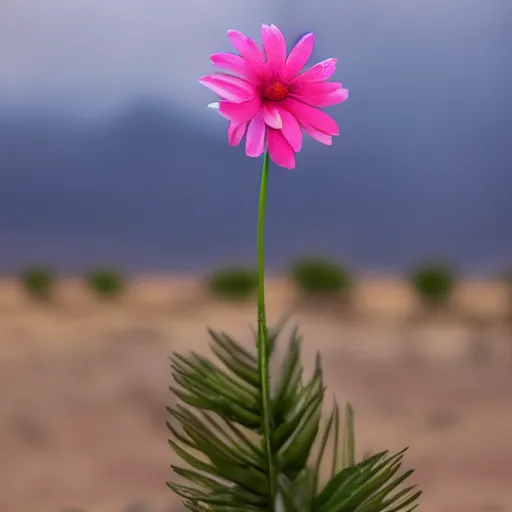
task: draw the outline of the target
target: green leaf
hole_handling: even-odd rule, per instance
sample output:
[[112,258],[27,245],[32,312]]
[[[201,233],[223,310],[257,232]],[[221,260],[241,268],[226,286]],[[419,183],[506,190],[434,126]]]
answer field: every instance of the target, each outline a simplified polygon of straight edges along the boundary
[[355,465],[355,438],[354,415],[351,405],[347,403],[345,411],[345,418],[343,442],[342,459],[342,466],[343,468]]
[[350,484],[358,478],[360,474],[360,468],[356,467],[350,467],[342,470],[333,477],[330,480],[323,489],[314,502],[313,511],[318,512],[328,511],[332,509],[327,506],[331,503],[336,501],[337,496],[341,494],[345,489],[350,489]]
[[[399,493],[385,501],[387,495],[411,475],[410,470],[395,478],[395,476],[399,471],[403,455],[406,450],[402,451],[390,457],[385,452],[364,460],[355,466],[349,467],[342,470],[329,481],[315,501],[313,509],[316,512],[389,512],[388,507],[394,505],[406,506],[413,503],[419,497],[419,493],[411,494],[412,487],[406,489],[404,493]],[[395,508],[396,512],[403,508]]]
[[293,405],[286,418],[281,425],[276,428],[273,433],[273,445],[278,449],[282,446],[284,442],[292,433],[297,427],[307,411],[317,403],[322,400],[323,392],[321,379],[318,377],[313,377],[306,387],[300,390],[295,400],[292,404]]
[[281,508],[287,512],[298,512],[309,511],[314,498],[314,471],[308,468],[304,468],[294,480],[290,481],[285,475],[281,474],[278,480],[280,494],[281,492],[282,503]]
[[[260,399],[258,392],[254,387],[248,385],[239,378],[234,378],[226,372],[222,370],[217,366],[213,364],[205,358],[192,352],[193,360],[176,354],[175,358],[182,362],[192,370],[194,377],[203,379],[204,383],[214,387],[219,391],[226,392],[226,388],[231,391],[232,396],[239,397],[243,400],[247,400],[252,404],[254,408],[259,407]],[[237,394],[233,395],[234,391]]]
[[300,344],[301,340],[296,330],[294,330],[282,368],[275,396],[272,401],[272,405],[274,416],[277,420],[282,420],[292,408],[298,392],[298,388],[303,370],[300,364]]
[[324,454],[328,439],[329,438],[334,418],[335,410],[333,410],[326,423],[325,429],[321,439],[319,451],[316,462],[314,466],[314,470],[315,478],[314,485],[315,495],[318,487],[318,477],[323,459]]
[[282,470],[291,478],[295,478],[303,469],[309,460],[310,452],[317,435],[322,412],[321,408],[323,392],[319,392],[316,400],[312,401],[307,413],[304,413],[300,422],[281,448],[278,453],[281,463]]
[[241,452],[259,468],[264,470],[265,463],[265,459],[261,457],[261,453],[257,448],[245,435],[230,422],[226,421],[227,427],[234,433],[238,440],[232,435],[215,420],[212,415],[205,412],[206,411],[201,411],[202,414],[209,423],[220,433],[225,437],[236,450]]
[[252,361],[245,356],[245,352],[239,344],[235,343],[224,335],[223,336],[210,330],[210,334],[215,343],[210,345],[213,352],[224,364],[228,368],[241,379],[248,384],[253,386],[259,390],[260,380],[257,367],[257,362]]
[[333,453],[333,457],[331,473],[331,477],[334,477],[338,470],[339,446],[339,408],[335,399],[334,408],[334,436]]
[[[413,509],[419,494],[414,487],[400,488],[412,472],[399,473],[403,452],[392,456],[383,452],[357,463],[355,459],[355,435],[353,411],[349,403],[345,406],[344,428],[340,428],[339,410],[336,402],[322,432],[318,455],[309,469],[308,462],[320,428],[324,388],[320,356],[316,357],[314,373],[309,381],[303,380],[303,368],[300,361],[300,336],[295,328],[291,333],[280,375],[271,398],[272,433],[271,438],[272,457],[277,470],[278,494],[276,503],[271,502],[266,454],[263,441],[260,381],[256,356],[227,334],[209,331],[215,362],[195,353],[187,355],[173,354],[170,367],[176,385],[169,387],[177,399],[176,406],[167,409],[171,417],[168,426],[170,433],[169,445],[187,467],[172,466],[174,472],[188,484],[168,482],[168,486],[181,498],[186,509],[195,512],[406,512]],[[330,481],[318,492],[318,478],[330,436],[334,447],[331,465],[332,475]],[[283,325],[268,330],[272,350]]]

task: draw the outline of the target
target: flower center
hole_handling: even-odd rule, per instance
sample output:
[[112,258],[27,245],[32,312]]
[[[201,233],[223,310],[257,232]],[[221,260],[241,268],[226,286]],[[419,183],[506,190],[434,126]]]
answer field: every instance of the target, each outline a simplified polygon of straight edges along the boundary
[[288,89],[283,84],[279,82],[275,82],[264,89],[263,93],[264,97],[275,101],[279,101],[285,98],[288,93]]

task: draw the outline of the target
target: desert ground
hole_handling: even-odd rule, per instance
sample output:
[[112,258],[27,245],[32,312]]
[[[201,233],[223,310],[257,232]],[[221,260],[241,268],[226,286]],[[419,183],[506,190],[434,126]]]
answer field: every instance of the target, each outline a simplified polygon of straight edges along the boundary
[[[215,301],[204,293],[200,280],[157,277],[137,278],[122,297],[111,303],[96,299],[79,281],[70,279],[60,284],[57,296],[49,304],[38,304],[26,296],[14,280],[0,281],[0,512],[58,512],[82,509],[86,512],[179,512],[181,505],[164,483],[173,477],[170,464],[177,461],[167,444],[166,407],[173,402],[168,357],[173,351],[209,353],[206,326],[225,331],[250,344],[256,317],[256,303],[233,304]],[[307,372],[311,371],[316,351],[321,353],[328,391],[326,407],[334,394],[339,402],[351,401],[355,411],[358,454],[410,447],[405,459],[406,467],[417,469],[412,478],[424,491],[419,510],[427,512],[512,512],[512,332],[506,318],[510,307],[508,292],[492,282],[466,282],[459,286],[448,310],[426,315],[405,283],[389,278],[368,279],[359,284],[349,306],[338,304],[304,304],[284,279],[269,279],[267,308],[271,324],[287,313],[293,314],[283,338],[296,323],[303,334],[302,358]]]

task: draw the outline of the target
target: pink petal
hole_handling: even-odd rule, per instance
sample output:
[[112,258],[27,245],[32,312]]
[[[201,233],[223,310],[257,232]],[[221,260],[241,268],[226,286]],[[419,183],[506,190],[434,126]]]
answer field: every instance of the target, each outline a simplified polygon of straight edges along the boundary
[[248,123],[237,124],[231,121],[228,127],[228,141],[229,145],[234,146],[238,146],[243,138],[247,129]]
[[332,145],[332,137],[329,135],[312,127],[307,125],[303,125],[303,127],[307,134],[311,136],[314,139],[324,144],[329,146]]
[[329,79],[335,71],[337,59],[331,58],[318,63],[308,70],[301,74],[297,76],[294,80],[294,82],[318,82]]
[[263,119],[266,124],[270,127],[276,129],[281,129],[283,125],[279,112],[274,104],[268,102],[263,105],[262,110]]
[[260,48],[254,40],[235,30],[228,30],[227,34],[231,43],[240,54],[257,73],[260,74],[264,72],[266,68],[265,63],[265,56]]
[[248,82],[234,76],[218,73],[199,78],[199,82],[210,89],[224,99],[237,103],[241,103],[250,100],[256,96],[257,92],[254,86]]
[[248,122],[258,113],[261,107],[261,101],[259,97],[253,99],[243,103],[234,103],[225,100],[219,102],[218,110],[221,115],[226,118],[239,124]]
[[290,97],[297,99],[312,106],[317,107],[327,107],[335,105],[344,102],[348,97],[348,89],[339,88],[330,93],[326,94],[316,94],[304,93],[299,95],[297,94],[291,94]]
[[298,121],[293,115],[284,108],[278,105],[276,108],[282,120],[282,127],[281,132],[284,137],[290,145],[294,152],[300,152],[302,145],[302,131]]
[[229,53],[217,53],[211,55],[210,60],[212,64],[220,68],[231,72],[247,80],[255,85],[259,85],[262,83],[262,79],[257,74],[246,60],[242,57],[238,55]]
[[246,146],[246,155],[250,157],[258,157],[262,155],[265,149],[265,143],[266,127],[262,115],[256,115],[250,122],[247,129]]
[[288,169],[293,169],[295,166],[295,153],[280,131],[269,128],[268,127],[267,132],[268,151],[271,159],[278,165]]
[[286,42],[284,37],[279,28],[274,25],[262,25],[261,32],[262,41],[267,60],[267,63],[272,70],[279,74],[283,73],[285,64],[286,54]]
[[292,78],[303,69],[310,57],[312,52],[315,40],[315,36],[314,33],[310,33],[303,36],[292,49],[286,61],[286,71],[288,79]]
[[292,92],[295,94],[300,96],[308,94],[313,95],[322,95],[329,94],[341,88],[342,86],[341,82],[300,82],[293,85]]
[[294,115],[302,125],[308,125],[329,135],[339,135],[339,128],[333,118],[324,112],[314,107],[308,105],[288,96],[281,103],[281,105]]

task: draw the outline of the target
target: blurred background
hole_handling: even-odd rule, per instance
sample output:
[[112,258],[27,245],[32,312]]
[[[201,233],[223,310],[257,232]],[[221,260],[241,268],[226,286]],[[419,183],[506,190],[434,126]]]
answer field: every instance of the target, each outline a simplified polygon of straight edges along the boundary
[[232,332],[251,343],[247,323],[254,323],[255,230],[261,164],[227,145],[227,122],[206,106],[216,97],[196,80],[211,71],[209,54],[231,50],[225,31],[233,27],[258,40],[261,22],[279,25],[290,46],[307,31],[317,33],[311,64],[329,57],[339,58],[335,78],[351,91],[348,102],[328,110],[342,131],[330,149],[308,139],[293,171],[271,168],[267,223],[270,319],[292,311],[305,334],[304,365],[309,369],[316,350],[323,352],[329,392],[354,403],[361,452],[411,447],[408,463],[417,470],[416,480],[425,491],[423,510],[512,511],[512,340],[509,321],[512,315],[512,115],[510,50],[512,41],[512,4],[507,0],[259,0],[186,0],[0,0],[0,275],[0,474],[0,511],[10,512],[71,510],[75,506],[88,511],[180,511],[179,503],[165,487],[174,457],[166,445],[165,405],[172,401],[166,356],[174,350],[207,350],[206,325]]
[[250,262],[254,261],[254,211],[258,193],[259,163],[226,145],[226,122],[205,106],[216,97],[196,80],[211,71],[210,53],[231,50],[225,32],[232,26],[258,39],[261,22],[276,22],[291,43],[310,30],[319,36],[311,62],[334,56],[340,60],[335,77],[351,90],[350,102],[330,111],[341,127],[341,136],[329,150],[314,142],[306,146],[293,173],[277,168],[273,171],[269,197],[268,264],[278,270],[297,252],[319,250],[341,257],[362,269],[400,270],[424,257],[442,256],[469,272],[489,272],[508,262],[512,249],[512,200],[510,95],[512,76],[509,57],[512,7],[504,0],[454,0],[365,2],[288,0],[253,2],[219,0],[211,12],[207,1],[170,2],[162,0],[128,1],[3,0],[0,7],[0,142],[0,229],[3,235],[0,267],[7,272],[30,260],[45,260],[71,272],[97,261],[112,261],[134,271],[196,271],[228,260]]

